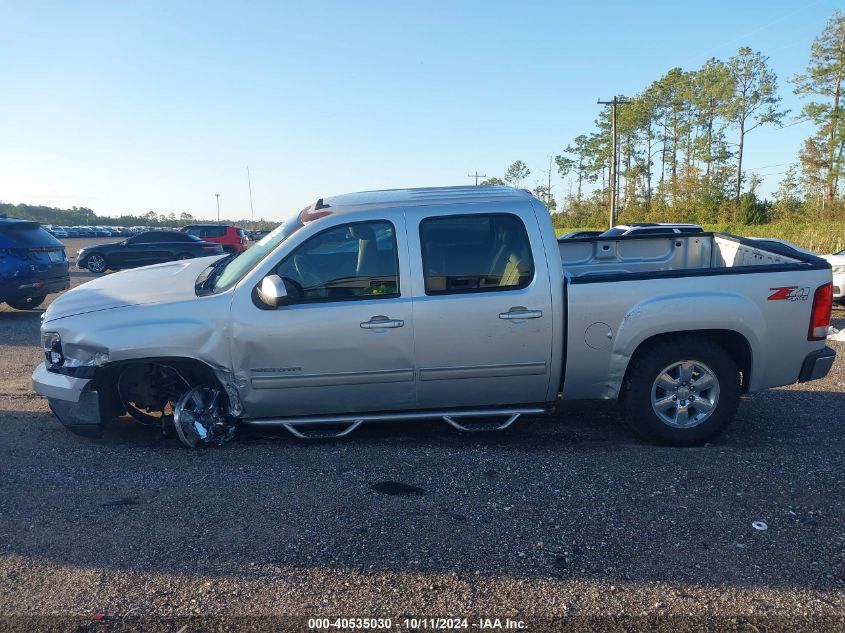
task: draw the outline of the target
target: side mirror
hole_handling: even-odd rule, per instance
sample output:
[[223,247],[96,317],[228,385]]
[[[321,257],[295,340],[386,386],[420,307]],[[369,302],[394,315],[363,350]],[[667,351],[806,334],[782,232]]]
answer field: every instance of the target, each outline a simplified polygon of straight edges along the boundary
[[263,278],[256,290],[259,300],[268,307],[275,308],[286,305],[290,302],[286,285],[282,278],[274,274],[270,274]]

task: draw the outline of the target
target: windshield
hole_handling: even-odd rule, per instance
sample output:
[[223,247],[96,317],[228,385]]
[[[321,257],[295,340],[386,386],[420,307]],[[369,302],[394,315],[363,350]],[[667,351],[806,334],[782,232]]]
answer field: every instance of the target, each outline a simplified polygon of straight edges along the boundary
[[241,254],[231,259],[220,269],[211,273],[215,275],[213,285],[209,284],[213,293],[222,292],[235,284],[261,260],[289,237],[303,226],[300,220],[300,213],[297,213]]

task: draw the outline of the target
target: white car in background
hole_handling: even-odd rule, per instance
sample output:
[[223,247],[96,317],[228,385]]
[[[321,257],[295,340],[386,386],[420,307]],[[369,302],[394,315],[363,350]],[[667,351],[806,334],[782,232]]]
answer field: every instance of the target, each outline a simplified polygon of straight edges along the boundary
[[60,226],[54,225],[44,225],[43,227],[52,235],[57,238],[67,238],[68,236],[67,232]]
[[845,304],[845,249],[837,253],[829,255],[821,256],[830,263],[832,267],[833,279],[833,298],[835,303]]
[[[833,302],[845,305],[845,249],[837,253],[829,255],[819,255],[831,264],[832,270],[833,294]],[[776,244],[780,244],[788,250],[794,251],[805,254],[814,254],[809,251],[802,249],[791,243],[786,241],[774,238],[749,238],[763,243],[764,246],[771,247]]]

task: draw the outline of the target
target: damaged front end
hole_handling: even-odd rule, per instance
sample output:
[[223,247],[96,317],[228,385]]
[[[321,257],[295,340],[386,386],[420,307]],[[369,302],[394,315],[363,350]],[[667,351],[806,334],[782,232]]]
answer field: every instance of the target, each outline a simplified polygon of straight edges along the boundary
[[193,448],[206,444],[220,445],[232,439],[236,434],[238,423],[235,415],[240,409],[232,406],[226,390],[219,388],[216,376],[208,366],[197,361],[181,359],[169,359],[112,363],[99,367],[87,366],[85,377],[79,377],[79,365],[66,366],[59,362],[60,346],[52,339],[50,345],[51,362],[40,365],[33,375],[33,385],[36,392],[46,397],[52,412],[69,431],[85,437],[102,437],[103,424],[126,413],[140,424],[158,429],[163,437],[175,434],[186,447]]
[[56,398],[47,398],[50,409],[59,421],[70,431],[80,436],[97,438],[102,436],[102,423],[100,412],[99,394],[95,391],[83,391],[80,395],[79,400],[75,402]]
[[133,363],[121,369],[116,379],[117,393],[124,409],[134,419],[144,425],[159,427],[163,436],[169,435],[173,429],[182,443],[191,449],[204,444],[222,444],[232,439],[237,432],[237,421],[228,402],[227,392],[215,386],[216,382],[206,366],[198,367],[192,363],[172,362]]

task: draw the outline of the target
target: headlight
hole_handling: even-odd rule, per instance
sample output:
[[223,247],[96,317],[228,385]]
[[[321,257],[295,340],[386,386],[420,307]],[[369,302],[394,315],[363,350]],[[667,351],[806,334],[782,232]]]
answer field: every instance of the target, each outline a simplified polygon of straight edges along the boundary
[[60,335],[52,332],[43,332],[42,337],[42,347],[45,353],[48,369],[54,372],[79,377],[91,378],[95,369],[109,363],[109,355],[108,351],[92,349],[71,344],[63,346]]
[[61,367],[64,363],[64,357],[62,351],[61,338],[58,333],[50,332],[44,332],[42,335],[42,345],[45,355],[47,364],[51,369]]

